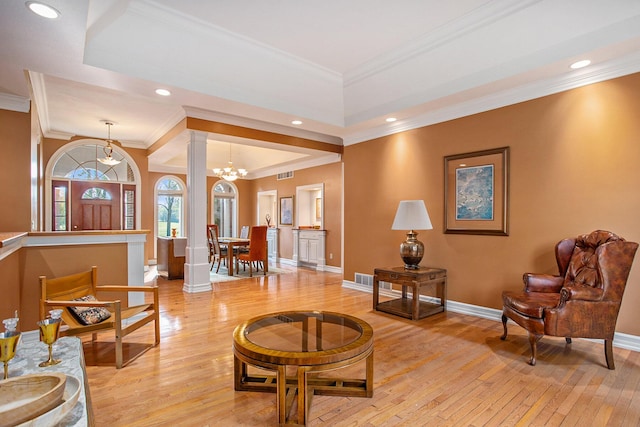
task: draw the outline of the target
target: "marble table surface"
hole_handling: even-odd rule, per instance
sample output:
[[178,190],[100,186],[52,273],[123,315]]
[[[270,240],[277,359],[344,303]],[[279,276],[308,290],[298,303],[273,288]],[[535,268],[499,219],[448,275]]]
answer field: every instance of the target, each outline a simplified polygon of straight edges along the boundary
[[86,389],[86,374],[81,340],[76,337],[62,337],[53,344],[53,358],[61,360],[59,364],[47,367],[38,367],[39,363],[48,359],[48,346],[39,341],[39,331],[23,332],[14,357],[9,363],[8,374],[10,378],[31,374],[53,372],[57,372],[72,376],[78,379],[81,387],[77,403],[73,407],[57,425],[78,427],[90,425],[87,407],[87,399],[88,393]]

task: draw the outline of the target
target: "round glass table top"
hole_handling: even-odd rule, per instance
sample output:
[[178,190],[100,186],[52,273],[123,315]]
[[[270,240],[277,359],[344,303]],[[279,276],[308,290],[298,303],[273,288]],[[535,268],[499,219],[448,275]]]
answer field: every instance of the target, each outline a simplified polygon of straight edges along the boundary
[[279,314],[262,318],[251,324],[244,331],[244,335],[250,342],[265,348],[279,351],[300,352],[321,351],[339,348],[352,343],[362,336],[363,330],[362,326],[350,319],[342,316],[329,313],[317,312],[292,312]]
[[290,311],[269,314],[253,318],[238,326],[234,332],[234,348],[241,353],[254,359],[274,361],[274,363],[287,363],[306,362],[312,364],[341,359],[352,354],[359,354],[372,346],[373,331],[370,325],[360,319],[340,313],[319,311]]

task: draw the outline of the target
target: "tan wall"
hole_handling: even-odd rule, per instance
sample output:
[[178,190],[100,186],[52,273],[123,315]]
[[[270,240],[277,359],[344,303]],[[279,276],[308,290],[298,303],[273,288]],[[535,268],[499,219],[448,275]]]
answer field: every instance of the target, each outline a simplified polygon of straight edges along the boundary
[[[0,261],[0,295],[2,295],[0,306],[0,319],[12,317],[15,309],[19,311],[20,327],[23,331],[36,329],[36,323],[39,319],[39,303],[40,293],[39,276],[57,277],[88,270],[95,264],[98,268],[98,284],[128,284],[127,244],[102,244],[90,245],[90,250],[85,246],[28,247],[22,248]],[[105,298],[119,299],[126,304],[128,295],[124,294],[107,294]]]
[[[238,191],[238,235],[240,232],[240,228],[244,225],[256,225],[256,210],[257,196],[252,191],[253,183],[248,180],[236,180],[234,183]],[[217,178],[209,178],[212,183],[212,187],[219,179]],[[211,192],[209,192],[209,200],[210,198]],[[209,203],[209,209],[211,204]]]
[[[402,231],[391,231],[391,227],[398,201],[405,199],[424,199],[434,226],[433,230],[420,232],[419,239],[425,243],[424,264],[448,269],[448,298],[455,301],[500,309],[502,289],[521,289],[521,277],[524,272],[555,273],[554,244],[561,239],[601,229],[610,230],[632,241],[640,242],[640,198],[638,187],[640,180],[640,87],[640,73],[471,116],[398,134],[345,148],[345,280],[354,280],[354,272],[371,274],[377,266],[402,265],[397,250],[406,233]],[[506,237],[443,234],[443,156],[493,148],[511,146],[510,183],[510,235]],[[618,332],[640,335],[640,255],[638,255],[630,276],[617,327]]]
[[[277,190],[278,198],[296,195],[296,187],[320,183],[324,183],[324,227],[327,231],[326,240],[326,265],[341,267],[341,206],[342,184],[342,164],[340,162],[296,171],[293,178],[278,181],[275,176],[252,180],[253,185],[254,215],[255,217],[255,202],[259,191]],[[279,227],[279,258],[293,259],[293,226],[278,225],[279,218],[275,214],[271,222]],[[332,253],[333,258],[329,259]]]
[[21,306],[20,287],[21,280],[20,257],[20,252],[17,251],[0,260],[0,319],[5,319],[13,316],[15,310],[22,312]]
[[0,159],[0,180],[3,184],[3,198],[5,202],[10,202],[10,207],[6,205],[0,217],[0,231],[31,231],[31,208],[30,203],[31,185],[30,168],[31,160],[31,121],[30,114],[10,111],[0,109],[0,145],[2,152]]

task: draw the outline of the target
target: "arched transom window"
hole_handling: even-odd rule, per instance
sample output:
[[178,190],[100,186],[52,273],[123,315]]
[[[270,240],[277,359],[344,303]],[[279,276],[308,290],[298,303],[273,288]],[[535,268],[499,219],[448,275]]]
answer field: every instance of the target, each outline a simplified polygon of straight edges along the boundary
[[136,226],[137,184],[132,166],[119,149],[114,147],[112,157],[120,162],[113,165],[105,165],[98,160],[104,156],[104,143],[92,143],[88,140],[72,142],[60,152],[59,157],[54,158],[48,177],[51,181],[52,210],[46,213],[51,220],[51,230],[62,231],[99,230],[134,230]]

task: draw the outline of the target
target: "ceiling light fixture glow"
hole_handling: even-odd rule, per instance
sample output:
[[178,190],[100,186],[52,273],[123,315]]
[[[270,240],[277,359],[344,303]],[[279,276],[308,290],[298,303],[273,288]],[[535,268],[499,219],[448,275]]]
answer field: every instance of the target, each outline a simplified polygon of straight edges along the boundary
[[155,93],[162,96],[170,96],[171,94],[170,90],[159,88],[155,90]]
[[101,163],[107,166],[114,166],[120,163],[122,161],[114,159],[112,155],[113,153],[113,149],[110,142],[114,142],[110,137],[110,130],[112,125],[113,127],[113,122],[105,121],[105,123],[108,127],[108,138],[106,139],[107,145],[103,149],[105,156],[104,158],[98,158],[97,160]]
[[293,120],[291,123],[294,125],[301,125],[303,122],[299,120]]
[[591,61],[589,60],[582,60],[575,62],[572,64],[570,66],[571,69],[577,69],[585,67],[591,64]]
[[394,117],[390,117],[385,119],[387,121],[385,122],[391,123],[396,121],[398,119]]
[[59,11],[52,7],[43,3],[32,1],[27,1],[25,4],[29,10],[38,15],[45,18],[52,19],[56,19],[61,15]]
[[229,144],[229,159],[228,166],[224,168],[214,168],[213,173],[218,177],[230,182],[232,182],[239,178],[244,178],[248,173],[247,169],[240,168],[236,170],[233,166],[231,159],[231,144]]

